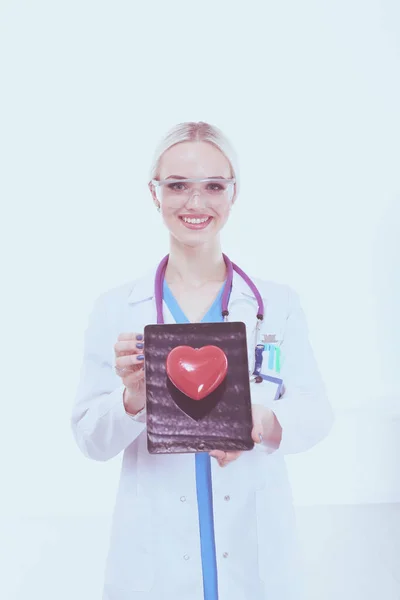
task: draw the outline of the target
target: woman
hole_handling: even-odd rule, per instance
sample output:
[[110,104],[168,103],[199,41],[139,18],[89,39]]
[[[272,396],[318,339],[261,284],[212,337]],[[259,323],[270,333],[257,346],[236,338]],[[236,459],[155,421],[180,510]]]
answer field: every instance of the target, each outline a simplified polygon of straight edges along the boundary
[[[114,516],[103,600],[250,600],[299,600],[302,594],[297,569],[294,515],[283,455],[307,450],[328,435],[332,422],[332,414],[308,338],[306,321],[296,293],[288,286],[253,279],[266,307],[260,338],[283,355],[279,375],[285,384],[280,398],[272,401],[267,382],[251,384],[254,450],[241,453],[216,451],[206,454],[151,455],[147,452],[143,331],[146,324],[157,322],[154,294],[154,270],[142,278],[104,294],[96,301],[86,334],[84,360],[72,421],[73,433],[82,452],[93,460],[105,461],[123,452],[123,463]],[[157,151],[149,185],[152,199],[170,233],[170,247],[163,288],[163,318],[166,323],[221,320],[221,297],[227,272],[219,236],[238,194],[238,173],[234,151],[220,130],[205,123],[183,123],[169,132]],[[254,325],[258,301],[244,280],[235,272],[229,296],[230,320],[246,323],[250,362],[254,353]]]

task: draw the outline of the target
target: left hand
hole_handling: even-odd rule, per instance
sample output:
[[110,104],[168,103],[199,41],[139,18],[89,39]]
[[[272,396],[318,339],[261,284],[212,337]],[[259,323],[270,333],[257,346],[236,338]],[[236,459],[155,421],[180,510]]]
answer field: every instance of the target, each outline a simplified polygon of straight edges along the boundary
[[[270,431],[273,426],[275,418],[274,414],[270,409],[258,404],[253,404],[252,407],[253,427],[252,432],[252,439],[257,444],[262,443],[262,442],[267,431]],[[220,466],[224,467],[239,458],[243,451],[237,451],[227,452],[220,450],[214,450],[209,453],[211,457],[216,458]]]

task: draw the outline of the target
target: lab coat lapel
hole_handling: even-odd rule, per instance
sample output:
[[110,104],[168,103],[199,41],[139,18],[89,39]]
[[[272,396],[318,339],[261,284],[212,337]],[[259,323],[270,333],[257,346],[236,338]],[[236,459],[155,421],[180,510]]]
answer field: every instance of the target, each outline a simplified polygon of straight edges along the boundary
[[249,287],[237,273],[234,274],[229,304],[229,321],[244,322],[246,326],[246,333],[249,367],[253,364],[255,347],[256,326],[257,322],[256,318],[258,305],[253,293]]
[[[248,336],[253,335],[256,322],[257,303],[253,293],[248,286],[235,271],[233,275],[232,287],[229,302],[229,321],[244,321],[248,332]],[[143,325],[157,323],[157,317],[155,299],[155,277],[157,266],[150,270],[142,277],[135,281],[128,297],[128,303],[133,310],[140,309],[136,311],[142,315]],[[163,302],[163,313],[165,323],[176,323],[165,302]]]
[[[157,314],[155,300],[155,278],[157,266],[149,271],[142,277],[135,282],[128,297],[128,304],[136,313],[140,314],[143,328],[148,324],[157,324]],[[165,302],[163,302],[163,310],[164,322],[167,324],[171,324],[176,323],[172,315]]]

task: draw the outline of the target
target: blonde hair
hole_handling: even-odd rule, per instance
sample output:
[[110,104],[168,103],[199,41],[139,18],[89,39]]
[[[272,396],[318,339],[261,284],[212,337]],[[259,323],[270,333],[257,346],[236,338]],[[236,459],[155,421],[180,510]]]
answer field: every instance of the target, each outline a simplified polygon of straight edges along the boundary
[[231,167],[232,175],[236,180],[236,195],[238,194],[239,184],[239,172],[236,152],[228,139],[220,129],[205,122],[185,122],[177,125],[170,129],[160,143],[155,152],[150,172],[150,180],[157,179],[161,158],[166,151],[177,144],[185,142],[207,142],[212,144],[222,152],[229,162]]

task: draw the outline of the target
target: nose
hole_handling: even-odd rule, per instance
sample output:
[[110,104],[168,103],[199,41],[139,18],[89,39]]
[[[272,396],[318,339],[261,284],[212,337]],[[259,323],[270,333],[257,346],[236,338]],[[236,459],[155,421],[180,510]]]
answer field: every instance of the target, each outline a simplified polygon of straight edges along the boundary
[[186,203],[186,207],[193,208],[197,208],[200,206],[204,206],[204,200],[202,194],[197,190],[193,190],[193,191],[188,198],[187,202]]

